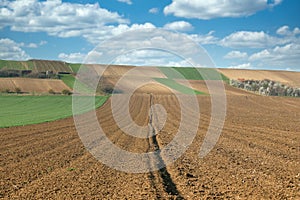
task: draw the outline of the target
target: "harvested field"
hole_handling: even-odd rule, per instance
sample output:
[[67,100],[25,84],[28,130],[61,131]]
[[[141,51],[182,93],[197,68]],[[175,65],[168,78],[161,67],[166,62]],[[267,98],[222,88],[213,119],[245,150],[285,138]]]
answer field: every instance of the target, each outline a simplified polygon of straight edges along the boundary
[[[201,112],[201,118],[199,128],[195,139],[185,154],[173,164],[161,170],[149,173],[131,174],[118,171],[110,168],[95,159],[84,147],[76,131],[72,118],[42,124],[0,129],[0,138],[2,142],[0,149],[0,198],[7,199],[141,199],[277,199],[300,199],[299,143],[300,101],[294,98],[268,97],[249,94],[237,95],[227,95],[228,107],[227,116],[222,134],[217,144],[209,154],[201,160],[198,156],[199,150],[207,130],[210,120],[210,96],[197,96]],[[159,103],[164,106],[168,113],[168,118],[164,127],[156,136],[148,139],[141,139],[128,136],[118,128],[112,116],[111,107],[111,101],[107,101],[97,112],[98,119],[108,138],[115,144],[125,150],[140,153],[160,149],[168,143],[176,133],[180,123],[180,106],[174,94],[156,94],[151,97],[149,94],[136,94],[131,97],[130,111],[132,118],[140,125],[148,125],[150,116],[154,117],[157,113],[153,112],[148,115],[151,104]],[[240,91],[226,87],[227,93]],[[121,99],[123,94],[118,94]],[[163,155],[159,158],[164,160]]]
[[218,69],[219,71],[230,79],[239,80],[237,79],[254,80],[259,80],[268,79],[273,81],[277,81],[282,83],[288,85],[295,87],[300,87],[300,72],[281,71],[261,70],[250,70],[242,69],[244,70],[238,69]]
[[39,93],[47,93],[51,89],[55,92],[59,93],[63,91],[62,90],[66,89],[71,91],[71,90],[67,85],[66,86],[62,80],[50,79],[41,79],[21,78],[0,78],[0,91],[4,91],[4,90],[8,89],[11,91],[15,91],[15,88],[20,88],[21,92],[30,93],[34,92]]
[[101,74],[106,77],[120,77],[126,75],[126,76],[139,77],[149,77],[162,78],[166,78],[166,76],[156,67],[136,67],[132,66],[114,65],[109,65],[108,67],[105,65],[87,65],[85,66],[92,67],[99,75]]

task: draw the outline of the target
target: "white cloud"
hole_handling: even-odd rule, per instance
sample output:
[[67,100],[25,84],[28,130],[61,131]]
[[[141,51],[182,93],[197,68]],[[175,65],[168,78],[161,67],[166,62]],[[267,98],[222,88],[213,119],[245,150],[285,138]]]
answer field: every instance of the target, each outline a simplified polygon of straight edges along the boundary
[[180,31],[189,31],[193,29],[193,27],[189,22],[183,21],[176,21],[174,22],[168,23],[164,25],[164,28],[169,30]]
[[115,61],[114,60],[114,64],[130,65],[141,66],[174,66],[178,67],[187,66],[192,66],[186,60],[182,60],[182,58],[176,56],[165,51],[157,50],[137,50],[139,51],[134,51],[124,55],[117,57]]
[[248,57],[248,54],[245,52],[236,51],[232,51],[228,53],[223,57],[226,59],[244,59]]
[[219,39],[213,35],[214,31],[210,31],[210,32],[204,35],[196,34],[194,34],[186,35],[196,42],[203,45],[208,44],[215,44],[217,43]]
[[79,53],[73,53],[69,54],[61,53],[58,55],[58,58],[64,61],[72,63],[82,63],[84,59],[86,56],[86,54],[84,54],[77,52]]
[[[209,57],[207,56],[206,51],[201,48],[200,49],[198,44],[185,34],[180,34],[167,31],[163,29],[144,29],[137,26],[136,28],[130,27],[125,27],[122,31],[128,28],[132,30],[128,31],[124,31],[122,34],[118,34],[108,40],[104,41],[93,50],[103,54],[97,59],[98,63],[110,63],[115,61],[119,64],[146,65],[165,65],[171,62],[176,62],[180,61],[180,57],[188,58],[192,58],[197,66],[212,66],[213,64]],[[157,54],[147,52],[143,54],[136,52],[131,53],[132,50],[144,50],[155,49],[159,50]],[[179,54],[175,59],[171,56],[166,56],[165,51]]]
[[21,43],[17,43],[14,41],[10,39],[6,38],[2,39],[0,39],[0,59],[9,60],[26,60],[30,58],[30,56],[22,49],[21,48],[22,44]]
[[281,46],[277,46],[273,48],[269,49],[265,49],[259,52],[252,54],[248,59],[252,62],[258,62],[262,64],[262,65],[275,66],[287,67],[300,69],[300,64],[299,66],[300,60],[300,44],[291,43]]
[[276,33],[279,35],[286,36],[295,36],[299,34],[300,34],[300,29],[297,27],[296,26],[292,32],[289,27],[290,26],[284,25],[286,26],[283,26],[277,29]]
[[132,1],[130,0],[117,0],[118,2],[127,3],[129,5],[133,4],[132,3]]
[[91,43],[96,45],[103,41],[108,39],[114,36],[124,33],[128,31],[131,31],[143,29],[152,29],[156,28],[153,24],[149,23],[146,23],[142,24],[133,24],[130,26],[126,24],[121,24],[117,26],[108,26],[104,28],[106,29],[98,29],[98,28],[90,30],[82,30],[82,36],[88,40]]
[[23,42],[22,42],[18,44],[20,47],[29,48],[39,48],[37,47],[42,46],[48,43],[46,42],[48,41],[41,41],[38,43],[32,43],[26,44]]
[[282,0],[274,0],[271,4],[266,0],[245,0],[241,1],[231,0],[212,0],[208,1],[192,0],[172,0],[172,3],[164,8],[165,15],[172,14],[178,17],[192,18],[203,19],[207,19],[227,17],[238,17],[249,16],[254,14],[259,11],[274,7],[282,2]]
[[252,69],[253,68],[251,64],[249,63],[244,63],[242,64],[230,66],[227,68],[238,69]]
[[149,8],[149,13],[156,14],[159,12],[159,8],[151,8],[150,10]]
[[32,48],[37,48],[38,46],[38,45],[34,43],[30,43],[25,47]]
[[277,29],[276,33],[280,35],[287,35],[289,31],[289,27],[287,26],[283,26],[281,27],[278,29]]
[[244,31],[238,31],[227,36],[220,41],[220,45],[227,47],[234,48],[264,48],[287,43],[289,40],[286,38],[279,38],[271,36],[262,31],[258,32]]
[[128,20],[124,19],[117,13],[109,11],[100,7],[98,3],[94,4],[85,4],[69,3],[58,0],[40,2],[36,0],[20,0],[18,1],[5,1],[0,8],[0,28],[9,27],[14,31],[29,32],[46,32],[50,35],[62,37],[68,37],[81,36],[86,31],[90,31],[94,29],[105,29],[107,24],[118,23],[128,23]]
[[47,44],[48,42],[43,40],[41,41],[40,41],[39,45],[41,46]]

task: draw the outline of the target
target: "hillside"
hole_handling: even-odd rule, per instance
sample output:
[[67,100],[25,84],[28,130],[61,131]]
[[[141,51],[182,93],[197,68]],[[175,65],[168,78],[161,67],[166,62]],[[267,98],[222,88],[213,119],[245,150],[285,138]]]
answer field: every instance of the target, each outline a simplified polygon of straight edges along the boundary
[[72,73],[73,71],[71,67],[72,65],[68,63],[61,61],[47,60],[43,60],[31,59],[33,60],[23,61],[14,61],[4,60],[0,60],[0,69],[5,69],[24,70],[31,70],[34,72],[41,72],[52,71],[55,73],[61,72]]
[[[118,65],[111,65],[108,67],[102,64],[89,64],[84,67],[93,69],[97,74],[103,76],[99,84],[110,87],[115,87],[116,90],[126,92],[134,89],[136,85],[142,84],[146,82],[150,82],[150,85],[141,87],[137,92],[148,93],[156,92],[161,93],[169,93],[171,92],[189,94],[191,93],[200,94],[208,90],[201,86],[204,82],[203,74],[199,74],[197,70],[193,68],[169,67],[141,67]],[[31,70],[36,73],[44,73],[47,71],[51,71],[56,74],[59,73],[67,73],[71,75],[61,76],[61,80],[68,86],[61,86],[62,82],[57,82],[59,88],[71,88],[76,80],[74,76],[80,68],[82,64],[74,64],[61,61],[43,60],[14,61],[0,60],[0,70]],[[267,79],[280,82],[281,83],[295,87],[300,87],[300,72],[281,71],[261,70],[224,69],[217,69],[221,74],[221,79],[227,82],[230,79],[260,80]],[[33,81],[29,79],[22,79],[23,86],[19,84],[17,87],[23,88],[27,84],[26,88],[30,88],[34,91],[42,91],[41,88],[44,84],[31,84]],[[4,85],[10,84],[11,80],[7,79],[0,82]],[[200,72],[206,72],[213,69],[207,69],[201,68]],[[187,85],[182,79],[190,80],[189,81],[191,85]],[[122,80],[122,84],[115,85],[121,80]],[[49,85],[46,88],[42,90],[44,91],[49,89]],[[86,84],[90,81],[87,77]],[[7,89],[6,88],[0,86],[0,89]],[[39,88],[33,88],[35,85]]]

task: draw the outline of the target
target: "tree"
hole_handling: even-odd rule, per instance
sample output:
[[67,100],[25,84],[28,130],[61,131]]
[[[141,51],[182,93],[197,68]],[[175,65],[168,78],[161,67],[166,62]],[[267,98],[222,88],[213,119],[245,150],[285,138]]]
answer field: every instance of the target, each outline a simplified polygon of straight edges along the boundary
[[16,86],[15,91],[17,94],[21,93],[21,90],[18,86],[17,88]]
[[47,92],[50,94],[55,94],[55,91],[52,89],[51,89]]
[[71,95],[73,93],[67,89],[63,89],[65,90],[62,90],[62,94],[67,95]]

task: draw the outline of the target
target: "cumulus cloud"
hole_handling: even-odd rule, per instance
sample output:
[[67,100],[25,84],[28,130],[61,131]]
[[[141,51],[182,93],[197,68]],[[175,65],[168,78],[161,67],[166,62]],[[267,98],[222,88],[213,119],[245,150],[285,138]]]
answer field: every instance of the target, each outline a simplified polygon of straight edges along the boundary
[[189,31],[193,29],[193,27],[189,22],[183,21],[176,21],[174,22],[168,23],[164,25],[164,28],[169,30],[180,31]]
[[299,62],[300,64],[300,44],[299,44],[292,43],[281,46],[277,46],[273,48],[263,50],[253,54],[249,57],[249,60],[253,62],[257,61],[265,65],[272,66],[276,66],[289,67],[296,68],[300,69]]
[[37,47],[42,46],[48,43],[46,42],[48,41],[41,41],[38,43],[32,43],[26,44],[23,42],[22,42],[18,44],[20,47],[29,48],[39,48]]
[[153,23],[146,23],[142,24],[134,24],[130,25],[124,24],[120,24],[116,26],[108,26],[104,29],[100,29],[84,30],[82,32],[82,36],[88,40],[91,43],[96,45],[105,40],[106,40],[110,38],[126,32],[129,31],[139,30],[144,29],[153,29],[157,27],[152,24]]
[[118,13],[112,12],[100,7],[98,3],[94,4],[80,4],[63,2],[59,0],[47,1],[40,2],[36,0],[21,0],[17,1],[6,1],[2,2],[0,10],[0,28],[9,27],[14,31],[29,32],[46,32],[50,35],[62,37],[68,37],[81,36],[84,31],[95,29],[102,29],[108,24],[119,23],[128,23],[128,20],[122,18]]
[[156,14],[159,12],[159,8],[151,8],[150,10],[149,8],[149,13]]
[[130,0],[118,0],[118,2],[127,3],[125,4],[131,5],[132,3],[132,1]]
[[209,33],[202,35],[198,34],[194,34],[186,35],[196,42],[203,45],[210,44],[217,44],[219,40],[218,38],[213,35],[214,33],[214,31],[210,31]]
[[245,52],[235,51],[231,51],[225,55],[224,58],[227,59],[244,59],[248,57],[248,54]]
[[0,59],[9,60],[26,60],[30,58],[30,56],[21,48],[22,44],[20,43],[18,43],[8,38],[2,38],[4,39],[0,39]]
[[223,1],[225,0],[212,0],[208,1],[190,0],[189,1],[185,0],[172,0],[172,3],[164,8],[164,13],[167,15],[172,14],[178,17],[192,18],[203,19],[208,20],[206,19],[229,17],[238,17],[249,16],[254,14],[259,11],[274,7],[282,2],[282,0],[275,0],[271,2],[266,0],[247,0],[241,1],[229,0]]
[[220,45],[227,47],[234,48],[264,48],[280,44],[284,44],[288,41],[285,39],[275,37],[271,36],[266,33],[262,31],[258,32],[244,31],[238,31],[227,36],[220,41]]
[[69,53],[71,54],[60,53],[58,56],[58,58],[64,61],[72,63],[82,63],[84,59],[86,56],[87,55],[82,53],[76,52],[78,53]]
[[242,64],[230,66],[227,68],[238,69],[253,69],[252,65],[250,64],[252,63],[244,63]]
[[279,35],[286,36],[295,36],[299,34],[300,34],[300,29],[297,27],[294,28],[294,30],[290,30],[289,26],[285,25],[286,26],[283,26],[277,29],[276,33]]
[[37,48],[38,46],[39,45],[34,43],[30,43],[26,46],[29,48]]

